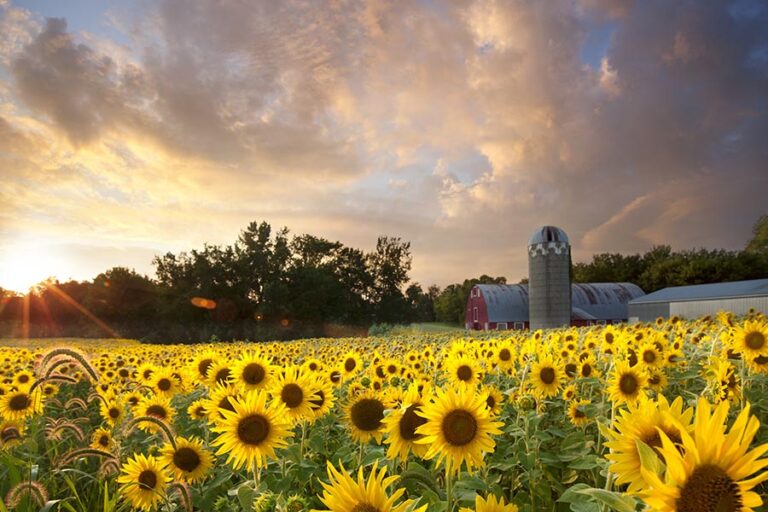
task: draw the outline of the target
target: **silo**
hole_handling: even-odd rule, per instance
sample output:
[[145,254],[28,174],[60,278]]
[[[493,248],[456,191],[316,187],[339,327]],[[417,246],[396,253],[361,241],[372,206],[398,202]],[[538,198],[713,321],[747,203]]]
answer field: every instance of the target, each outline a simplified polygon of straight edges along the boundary
[[531,330],[542,328],[555,328],[571,325],[571,315],[570,250],[568,238],[564,231],[554,226],[544,226],[537,229],[533,234],[528,244],[529,264],[529,304],[530,326]]

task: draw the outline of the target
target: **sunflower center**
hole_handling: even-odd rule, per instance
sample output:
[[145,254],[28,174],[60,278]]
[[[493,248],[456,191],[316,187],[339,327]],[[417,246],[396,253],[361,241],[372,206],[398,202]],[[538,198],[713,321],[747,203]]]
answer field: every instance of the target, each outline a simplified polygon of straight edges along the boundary
[[657,358],[656,353],[652,350],[646,350],[645,352],[644,350],[642,357],[643,357],[643,361],[648,364],[651,364],[655,362]]
[[704,465],[695,469],[686,482],[681,491],[676,503],[676,509],[680,512],[734,512],[742,510],[742,497],[738,486],[723,469],[715,465]]
[[99,437],[98,442],[99,445],[106,447],[109,445],[109,437],[105,435],[103,435]]
[[120,410],[119,409],[115,407],[111,407],[108,412],[108,414],[110,418],[115,419],[119,418],[120,414]]
[[363,431],[374,431],[380,428],[382,419],[384,418],[384,405],[378,399],[372,398],[364,398],[353,404],[350,410],[350,416],[352,421],[357,428]]
[[201,462],[199,455],[193,448],[183,447],[174,452],[173,458],[174,465],[184,471],[191,472],[198,468]]
[[266,375],[266,372],[262,365],[255,363],[251,363],[246,365],[242,372],[242,377],[244,381],[248,384],[253,385],[257,385],[263,381]]
[[575,408],[573,414],[574,418],[579,419],[585,418],[587,416],[586,415],[579,407]]
[[205,376],[213,362],[211,359],[205,359],[201,361],[200,361],[198,365],[198,371],[201,375]]
[[146,470],[141,472],[138,478],[139,488],[147,490],[153,490],[157,483],[157,476],[154,471],[150,470]]
[[172,384],[170,380],[166,378],[162,378],[158,381],[157,385],[158,389],[162,391],[167,391],[171,388]]
[[756,364],[761,365],[765,365],[768,361],[768,356],[763,356],[761,355],[756,357],[753,361]]
[[325,394],[322,390],[318,390],[315,394],[316,394],[316,399],[310,399],[309,401],[313,409],[320,409],[324,405],[325,401]]
[[260,415],[250,415],[240,420],[237,431],[238,437],[243,443],[251,445],[258,445],[264,441],[268,437],[270,430],[270,425],[268,419]]
[[555,380],[556,375],[554,369],[550,367],[546,367],[540,370],[539,376],[542,382],[547,385],[552,384]]
[[167,416],[167,412],[163,406],[157,405],[152,405],[147,408],[146,413],[149,416],[153,416],[164,420]]
[[399,431],[402,438],[408,442],[421,437],[422,436],[416,433],[416,429],[427,422],[427,420],[416,414],[416,410],[421,404],[414,404],[407,408],[399,422]]
[[486,399],[486,404],[489,409],[493,410],[496,404],[496,400],[490,393]]
[[355,369],[356,365],[356,361],[352,358],[347,358],[344,364],[344,368],[346,372],[351,372]]
[[500,360],[505,362],[511,360],[511,355],[510,351],[506,348],[504,348],[500,350],[499,354],[499,358]]
[[230,400],[231,396],[224,396],[219,402],[217,407],[220,409],[223,409],[231,412],[235,412],[234,406],[232,404]]
[[464,381],[469,381],[472,379],[473,373],[472,369],[466,365],[462,365],[457,369],[456,374],[459,380]]
[[591,375],[592,371],[592,368],[590,364],[584,364],[581,369],[581,375],[582,377],[587,378]]
[[627,374],[622,375],[619,381],[619,387],[623,395],[633,395],[637,391],[638,387],[638,382],[636,377],[632,374],[627,373]]
[[25,384],[29,382],[30,378],[28,375],[24,374],[23,374],[18,377],[19,384],[20,383]]
[[746,334],[745,339],[745,343],[747,347],[753,350],[758,350],[764,347],[766,341],[765,337],[761,332],[757,331],[753,331]]
[[29,397],[25,394],[20,394],[12,397],[9,401],[9,406],[11,410],[18,411],[22,411],[28,408],[30,403]]
[[295,408],[302,404],[304,398],[304,394],[300,386],[294,383],[290,383],[285,385],[281,391],[281,399],[288,408]]
[[223,368],[216,373],[215,378],[215,382],[225,384],[228,380],[231,374],[231,370],[228,368]]
[[607,343],[609,344],[613,343],[614,339],[614,335],[611,333],[609,332],[605,334],[604,338],[606,342]]
[[351,510],[351,512],[379,512],[379,509],[369,504],[365,503],[359,503],[354,506]]
[[478,428],[477,420],[470,412],[460,409],[452,411],[446,415],[442,422],[442,432],[447,442],[454,446],[463,446],[469,444],[475,438]]
[[569,363],[565,365],[565,370],[566,374],[570,377],[573,377],[576,373],[577,369],[577,365],[574,363]]

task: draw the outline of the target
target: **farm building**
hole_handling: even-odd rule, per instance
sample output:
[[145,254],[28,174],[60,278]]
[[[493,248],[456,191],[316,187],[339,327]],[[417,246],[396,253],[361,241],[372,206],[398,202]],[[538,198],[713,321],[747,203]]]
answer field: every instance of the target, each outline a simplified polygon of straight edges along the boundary
[[634,299],[629,302],[629,322],[648,322],[660,317],[667,318],[671,316],[693,319],[708,315],[714,315],[720,310],[730,311],[737,315],[747,314],[750,309],[768,314],[768,279],[708,284],[673,287],[669,287]]
[[[523,284],[509,285],[490,285],[478,284],[471,289],[465,312],[465,325],[466,329],[483,330],[528,329],[530,325],[529,312],[529,294],[528,285]],[[629,318],[627,305],[630,300],[642,296],[644,292],[637,286],[630,283],[577,283],[571,285],[571,325],[578,326],[625,322]]]

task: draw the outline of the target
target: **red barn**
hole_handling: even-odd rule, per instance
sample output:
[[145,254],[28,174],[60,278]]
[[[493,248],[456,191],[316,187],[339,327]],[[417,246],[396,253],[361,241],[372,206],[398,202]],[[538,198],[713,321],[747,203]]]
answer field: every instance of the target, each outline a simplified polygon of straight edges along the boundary
[[[528,286],[519,284],[513,285],[480,285],[473,286],[468,299],[465,314],[465,325],[466,329],[484,330],[529,329],[529,313]],[[574,283],[572,287],[572,314],[571,325],[578,326],[626,322],[628,317],[628,302],[633,299],[645,295],[641,288],[631,283]]]

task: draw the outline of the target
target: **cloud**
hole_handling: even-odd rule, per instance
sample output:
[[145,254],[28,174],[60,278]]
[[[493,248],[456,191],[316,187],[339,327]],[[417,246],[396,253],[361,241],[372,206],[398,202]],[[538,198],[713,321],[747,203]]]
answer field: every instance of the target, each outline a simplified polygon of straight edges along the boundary
[[[169,0],[148,4],[120,21],[129,43],[112,41],[93,33],[72,33],[62,19],[48,19],[4,3],[0,7],[0,167],[6,181],[0,193],[0,242],[27,231],[66,245],[146,248],[147,252],[188,249],[206,242],[229,243],[250,220],[259,219],[371,249],[379,232],[413,241],[415,280],[444,284],[487,272],[516,280],[527,273],[525,243],[538,224],[557,224],[569,232],[576,262],[587,260],[593,252],[637,252],[656,244],[737,248],[744,245],[755,219],[765,211],[768,68],[759,57],[768,45],[768,10],[715,2],[688,4],[596,0],[537,2],[476,1],[452,3],[335,2],[309,5],[294,1],[249,3]],[[611,25],[611,39],[597,69],[583,60],[581,49],[590,32]],[[152,271],[139,253],[132,253],[141,271]]]

